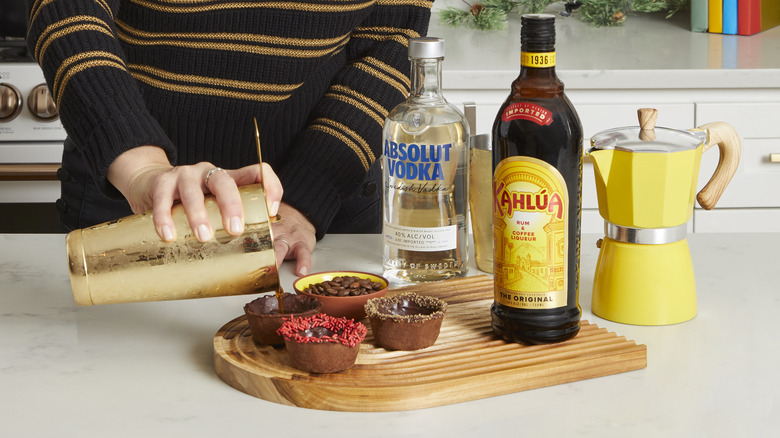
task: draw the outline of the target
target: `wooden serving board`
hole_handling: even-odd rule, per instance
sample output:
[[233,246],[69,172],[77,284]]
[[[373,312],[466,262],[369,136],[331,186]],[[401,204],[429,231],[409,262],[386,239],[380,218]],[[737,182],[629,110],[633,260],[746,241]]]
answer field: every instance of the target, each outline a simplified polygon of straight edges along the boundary
[[413,352],[391,351],[374,346],[371,331],[361,345],[356,364],[349,370],[332,374],[309,374],[291,366],[284,348],[254,344],[245,316],[238,317],[221,328],[214,337],[214,367],[221,379],[234,388],[256,397],[281,404],[317,409],[339,411],[393,411],[425,408],[484,398],[640,369],[647,366],[646,346],[638,344],[582,320],[580,333],[572,340],[552,345],[528,346],[505,342],[494,337],[491,330],[489,309],[492,302],[492,280],[485,275],[411,286],[390,291],[388,295],[408,291],[439,297],[449,304],[436,345]]

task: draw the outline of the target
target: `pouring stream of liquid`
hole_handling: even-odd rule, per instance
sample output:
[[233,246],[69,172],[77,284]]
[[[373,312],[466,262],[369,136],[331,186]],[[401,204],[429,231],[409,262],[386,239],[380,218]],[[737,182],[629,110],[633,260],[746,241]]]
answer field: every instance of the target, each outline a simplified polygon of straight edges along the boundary
[[[259,134],[259,130],[256,118],[253,118],[255,130],[255,137],[259,163],[260,163],[260,170],[261,182],[264,182],[265,180],[263,176],[262,163],[262,156],[260,140]],[[278,303],[278,310],[280,314],[284,314],[283,297],[284,293],[280,285],[278,289],[274,292]],[[279,219],[277,216],[277,222]]]

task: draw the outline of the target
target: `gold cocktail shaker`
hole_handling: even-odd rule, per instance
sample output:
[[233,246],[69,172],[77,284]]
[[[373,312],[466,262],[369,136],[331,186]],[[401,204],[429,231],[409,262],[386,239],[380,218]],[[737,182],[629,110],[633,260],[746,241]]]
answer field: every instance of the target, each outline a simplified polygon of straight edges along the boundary
[[71,232],[65,240],[72,288],[75,302],[80,305],[171,300],[247,294],[275,291],[280,285],[265,194],[261,184],[239,187],[245,217],[245,231],[238,237],[231,236],[223,228],[219,209],[213,196],[206,197],[206,207],[215,233],[210,241],[201,244],[191,230],[182,206],[178,204],[171,210],[178,237],[172,242],[165,242],[156,234],[150,211]]

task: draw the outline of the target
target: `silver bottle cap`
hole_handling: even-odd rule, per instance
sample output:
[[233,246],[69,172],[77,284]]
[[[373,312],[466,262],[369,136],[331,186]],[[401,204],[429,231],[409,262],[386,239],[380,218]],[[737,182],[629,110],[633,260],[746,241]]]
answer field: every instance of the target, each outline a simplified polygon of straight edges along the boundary
[[444,44],[444,39],[436,37],[418,37],[409,39],[409,48],[408,53],[410,58],[443,58],[445,53]]

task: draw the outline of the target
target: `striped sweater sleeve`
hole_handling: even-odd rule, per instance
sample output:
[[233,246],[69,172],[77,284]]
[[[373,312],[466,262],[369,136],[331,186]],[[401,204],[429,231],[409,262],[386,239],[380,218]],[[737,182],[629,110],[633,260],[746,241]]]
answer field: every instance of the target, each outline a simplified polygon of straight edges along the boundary
[[121,198],[121,194],[106,179],[108,167],[118,155],[131,148],[142,145],[156,145],[165,149],[170,161],[174,162],[175,156],[173,145],[157,122],[148,112],[135,82],[129,73],[124,55],[116,36],[114,18],[120,0],[30,0],[27,45],[42,68],[51,92],[59,109],[61,121],[70,138],[83,155],[94,178],[103,192],[114,198]]
[[318,238],[322,237],[341,205],[341,200],[356,191],[366,175],[369,168],[381,155],[381,141],[383,123],[390,110],[407,98],[410,90],[408,47],[409,38],[426,35],[433,1],[419,0],[377,0],[373,12],[350,34],[350,40],[346,47],[347,63],[335,77],[326,93],[310,115],[307,128],[296,139],[290,159],[278,172],[285,189],[285,201],[305,211],[317,229]]

